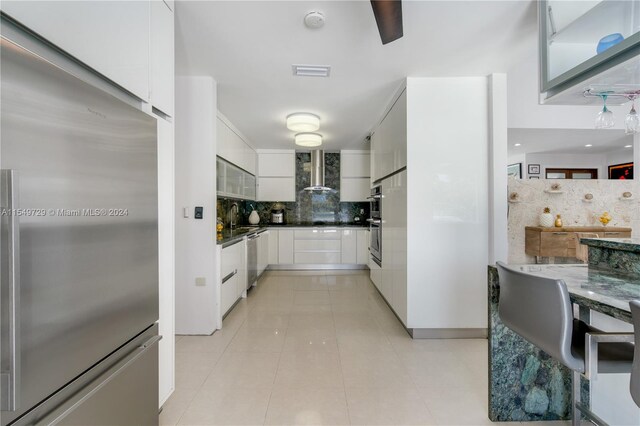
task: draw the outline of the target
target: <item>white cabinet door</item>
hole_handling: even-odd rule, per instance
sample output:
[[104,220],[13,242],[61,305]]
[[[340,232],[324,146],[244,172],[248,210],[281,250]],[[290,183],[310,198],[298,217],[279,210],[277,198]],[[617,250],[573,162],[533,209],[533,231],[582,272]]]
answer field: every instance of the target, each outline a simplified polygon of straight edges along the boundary
[[269,230],[268,251],[268,258],[267,265],[275,265],[279,263],[278,259],[279,259],[278,253],[279,251],[279,230],[271,229]]
[[361,178],[365,177],[368,178],[371,176],[370,171],[370,153],[368,152],[347,151],[343,150],[340,154],[340,178]]
[[265,231],[259,234],[258,243],[258,257],[257,261],[258,265],[258,275],[262,274],[266,268],[268,263],[269,253],[269,243],[270,231]]
[[5,1],[2,4],[2,11],[58,47],[145,101],[149,100],[150,51],[150,1]]
[[233,141],[231,138],[231,131],[224,121],[222,121],[218,116],[216,124],[216,151],[217,155],[221,157],[230,162],[232,162],[231,160],[233,149]]
[[150,94],[149,92],[150,101],[153,106],[169,116],[173,116],[174,102],[174,15],[171,9],[164,2],[158,1],[151,1],[150,14],[150,24],[151,28],[150,41],[150,56],[151,67]]
[[257,155],[254,149],[249,146],[249,145],[245,143],[244,162],[244,169],[250,173],[256,176],[256,169]]
[[381,287],[381,268],[370,256],[369,258],[370,280],[372,281],[378,290],[378,291],[382,292]]
[[357,256],[356,263],[360,265],[367,265],[369,258],[369,230],[356,230],[357,246]]
[[294,230],[281,229],[278,233],[278,264],[294,264]]
[[407,243],[406,239],[407,219],[406,209],[407,201],[407,189],[406,180],[407,172],[404,171],[382,181],[382,187],[384,199],[382,215],[385,219],[382,236],[383,262],[382,274],[383,286],[383,292],[395,312],[404,324],[407,325]]
[[364,178],[340,178],[340,202],[366,202],[368,201],[367,197],[370,196],[370,180],[369,176]]
[[258,152],[258,175],[261,177],[295,177],[295,151],[294,151],[284,153],[280,152]]
[[296,201],[295,192],[295,178],[293,177],[286,178],[282,177],[259,177],[258,180],[257,197],[257,201],[278,201],[285,202],[289,201],[293,202]]
[[372,176],[373,180],[378,180],[406,166],[407,120],[406,97],[406,89],[396,101],[375,132],[372,138],[372,146],[373,150],[372,155]]
[[357,231],[348,229],[342,231],[341,250],[341,263],[346,264],[356,264],[357,260]]
[[237,291],[237,283],[239,278],[237,274],[221,284],[221,302],[220,300],[221,314],[224,316],[235,302],[238,298]]

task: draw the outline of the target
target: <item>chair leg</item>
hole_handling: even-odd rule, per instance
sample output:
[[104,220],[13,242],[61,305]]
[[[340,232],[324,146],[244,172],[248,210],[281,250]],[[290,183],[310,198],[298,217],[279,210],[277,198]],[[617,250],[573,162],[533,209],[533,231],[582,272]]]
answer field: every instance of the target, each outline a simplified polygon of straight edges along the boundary
[[577,406],[581,401],[581,382],[580,373],[577,371],[573,371],[572,374],[572,426],[580,426],[581,422],[581,413]]

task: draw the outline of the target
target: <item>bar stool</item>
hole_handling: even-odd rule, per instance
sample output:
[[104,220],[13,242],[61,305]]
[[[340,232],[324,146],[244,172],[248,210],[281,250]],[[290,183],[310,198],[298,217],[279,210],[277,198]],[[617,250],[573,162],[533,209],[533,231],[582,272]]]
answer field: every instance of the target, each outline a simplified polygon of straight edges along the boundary
[[505,325],[525,339],[573,371],[572,386],[572,425],[580,425],[580,411],[591,421],[599,426],[607,424],[580,402],[580,374],[591,380],[599,373],[621,373],[630,372],[634,349],[632,343],[634,335],[627,333],[605,333],[573,317],[572,306],[566,284],[561,280],[539,277],[512,268],[501,262],[497,262],[500,286],[499,317]]
[[633,363],[630,385],[630,389],[631,395],[635,403],[640,407],[640,301],[631,301],[630,304],[634,328],[635,341],[636,341]]

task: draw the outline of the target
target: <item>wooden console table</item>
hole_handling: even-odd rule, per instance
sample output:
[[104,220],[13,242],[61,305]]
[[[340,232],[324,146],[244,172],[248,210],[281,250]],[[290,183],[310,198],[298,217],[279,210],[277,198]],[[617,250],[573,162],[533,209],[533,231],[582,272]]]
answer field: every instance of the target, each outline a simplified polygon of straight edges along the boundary
[[601,238],[631,238],[631,228],[619,227],[589,226],[576,226],[572,227],[551,228],[539,227],[525,227],[525,254],[538,257],[576,257],[576,249],[579,243],[576,234],[579,233],[589,233],[596,234]]

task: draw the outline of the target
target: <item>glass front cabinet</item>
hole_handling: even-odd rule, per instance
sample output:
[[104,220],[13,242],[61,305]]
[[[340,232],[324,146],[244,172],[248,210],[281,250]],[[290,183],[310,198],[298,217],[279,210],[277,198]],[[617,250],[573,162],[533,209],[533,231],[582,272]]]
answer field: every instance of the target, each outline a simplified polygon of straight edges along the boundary
[[629,60],[640,53],[640,0],[589,0],[577,1],[555,0],[544,0],[539,2],[540,50],[540,90],[548,98]]
[[255,176],[219,157],[216,158],[217,164],[216,183],[217,195],[225,197],[235,198],[255,201],[256,197],[256,180]]

